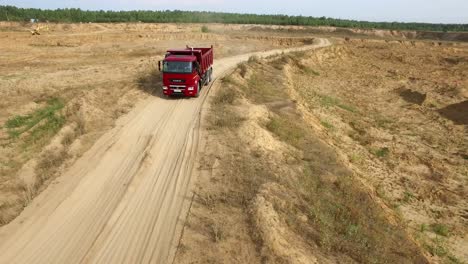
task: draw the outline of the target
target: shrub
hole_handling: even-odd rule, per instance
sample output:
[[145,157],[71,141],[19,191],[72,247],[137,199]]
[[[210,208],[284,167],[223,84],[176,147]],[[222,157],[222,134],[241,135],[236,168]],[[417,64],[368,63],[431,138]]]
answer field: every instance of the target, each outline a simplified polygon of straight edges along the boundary
[[201,27],[201,32],[205,33],[209,33],[209,31],[210,31],[208,27],[204,25],[204,26]]

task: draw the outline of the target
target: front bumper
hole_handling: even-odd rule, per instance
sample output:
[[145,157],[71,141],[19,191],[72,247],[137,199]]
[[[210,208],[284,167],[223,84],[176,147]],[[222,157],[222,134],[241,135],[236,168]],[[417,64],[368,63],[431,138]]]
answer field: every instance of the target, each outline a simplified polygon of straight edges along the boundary
[[197,93],[197,92],[196,88],[190,89],[188,87],[184,86],[170,86],[168,87],[164,86],[163,90],[163,94],[169,96],[176,96],[195,97]]

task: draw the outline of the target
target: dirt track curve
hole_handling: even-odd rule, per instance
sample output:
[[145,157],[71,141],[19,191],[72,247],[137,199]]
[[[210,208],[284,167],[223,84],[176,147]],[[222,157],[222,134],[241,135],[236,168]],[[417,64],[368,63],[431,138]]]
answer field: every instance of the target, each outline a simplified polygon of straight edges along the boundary
[[[107,133],[63,175],[58,179],[58,183],[51,186],[34,200],[15,221],[0,229],[0,263],[140,263],[168,263],[172,257],[188,207],[190,199],[190,189],[199,137],[199,124],[201,108],[207,97],[209,89],[204,89],[200,98],[172,100],[156,97],[151,98],[141,103],[130,113],[117,122],[117,126]],[[215,61],[214,67],[217,77],[221,76],[240,62],[246,61],[253,53]],[[308,49],[330,45],[329,40],[319,39],[315,45],[299,48]],[[275,50],[255,54],[261,56],[266,56],[279,52]]]

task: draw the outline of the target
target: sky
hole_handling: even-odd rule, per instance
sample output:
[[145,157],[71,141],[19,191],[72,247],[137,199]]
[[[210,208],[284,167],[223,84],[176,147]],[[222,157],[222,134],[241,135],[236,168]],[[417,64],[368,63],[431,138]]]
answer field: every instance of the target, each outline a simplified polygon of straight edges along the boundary
[[47,0],[0,0],[0,5],[12,5],[21,7],[51,9],[62,8],[78,8],[90,10],[171,10],[214,11],[243,13],[299,15],[321,17],[323,16],[337,18],[376,21],[383,21],[443,23],[459,23],[468,24],[468,0],[152,0],[63,0],[59,1]]

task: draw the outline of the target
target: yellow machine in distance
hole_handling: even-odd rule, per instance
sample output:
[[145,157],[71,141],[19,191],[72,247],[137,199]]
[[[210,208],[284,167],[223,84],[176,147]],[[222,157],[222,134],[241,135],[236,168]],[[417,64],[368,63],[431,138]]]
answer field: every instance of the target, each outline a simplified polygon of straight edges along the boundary
[[32,31],[31,29],[31,33],[34,37],[34,35],[41,35],[41,32],[45,31],[49,31],[49,26],[48,24],[46,25],[37,25]]

